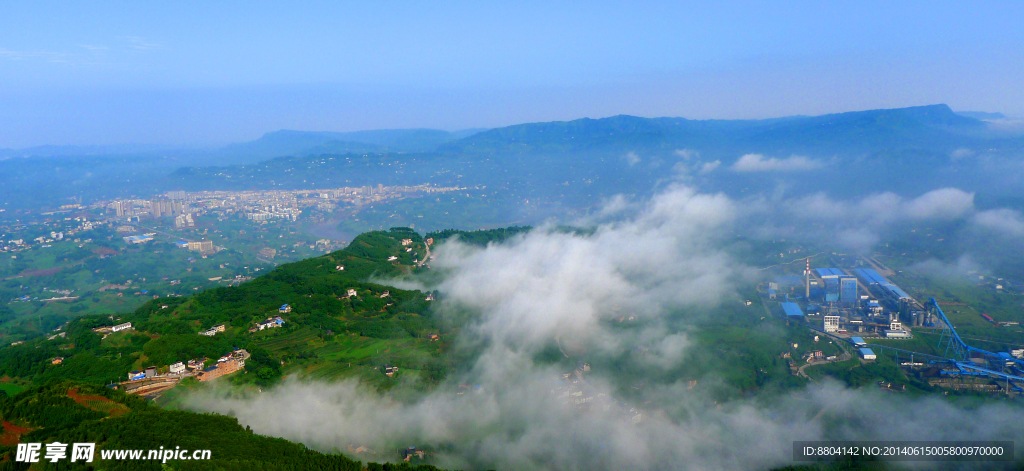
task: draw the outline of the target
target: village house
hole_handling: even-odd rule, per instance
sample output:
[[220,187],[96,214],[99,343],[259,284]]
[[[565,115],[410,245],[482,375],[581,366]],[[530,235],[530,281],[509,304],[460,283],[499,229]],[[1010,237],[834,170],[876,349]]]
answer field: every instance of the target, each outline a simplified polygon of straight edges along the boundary
[[122,331],[132,329],[132,325],[131,322],[127,322],[112,326],[108,326],[98,327],[91,330],[99,334],[105,335]]
[[394,374],[398,371],[398,367],[394,367],[390,365],[385,365],[384,368],[384,373],[389,377],[393,377]]
[[388,297],[390,296],[390,292],[386,290],[378,297],[383,298]]
[[399,258],[396,256],[389,256],[387,260],[387,261],[392,262],[390,261],[395,261]]
[[131,330],[132,326],[131,322],[124,322],[126,323],[119,324],[112,327],[111,326],[111,331],[115,333],[118,332],[126,330]]
[[347,297],[351,298],[352,297],[356,297],[357,295],[357,291],[354,289],[351,288],[347,290]]
[[258,323],[253,327],[249,329],[250,332],[261,331],[268,328],[275,328],[282,327],[285,322],[280,316],[275,316],[273,317],[269,317],[264,321]]
[[413,243],[414,242],[410,239],[402,239],[401,241],[401,245],[403,246],[407,246]]
[[183,374],[186,370],[185,364],[181,362],[177,362],[169,366],[169,370],[170,374],[174,374],[178,375]]
[[283,314],[292,312],[292,307],[288,304],[283,304],[279,309],[279,313]]
[[201,335],[208,336],[212,337],[218,333],[223,332],[227,329],[225,324],[218,324],[206,330],[198,333]]
[[230,353],[219,359],[217,364],[201,371],[197,376],[198,381],[209,381],[234,372],[244,368],[245,364],[245,360],[249,358],[249,353],[243,349],[238,349]]
[[416,447],[410,447],[402,451],[403,461],[409,462],[411,458],[415,456],[415,457],[419,459],[423,459],[425,455],[425,452],[421,450],[417,450]]

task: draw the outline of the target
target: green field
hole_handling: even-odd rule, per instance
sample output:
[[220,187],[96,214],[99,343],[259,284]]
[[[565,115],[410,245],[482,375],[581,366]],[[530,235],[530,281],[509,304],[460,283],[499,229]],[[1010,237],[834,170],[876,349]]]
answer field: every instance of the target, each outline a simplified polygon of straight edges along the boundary
[[411,371],[413,366],[427,363],[439,351],[439,343],[417,338],[391,339],[378,339],[360,336],[354,333],[333,336],[326,340],[320,338],[318,328],[304,327],[291,332],[273,332],[259,337],[255,344],[275,354],[291,360],[283,372],[311,378],[337,379],[366,373],[385,364],[404,365],[403,371]]
[[0,382],[0,390],[7,394],[8,396],[12,396],[17,394],[26,389],[25,387],[16,384],[5,382]]
[[[892,277],[892,281],[902,286],[912,295],[927,304],[928,298],[933,297],[939,302],[944,314],[954,325],[958,333],[967,343],[986,350],[1004,351],[1024,345],[1024,330],[1019,326],[999,326],[983,318],[982,313],[989,315],[997,321],[1011,321],[1024,323],[1024,310],[1021,306],[1022,299],[1018,295],[1007,293],[997,293],[987,285],[973,284],[964,280],[956,280],[928,278],[905,271],[904,274]],[[913,330],[927,333],[929,329],[918,329]]]

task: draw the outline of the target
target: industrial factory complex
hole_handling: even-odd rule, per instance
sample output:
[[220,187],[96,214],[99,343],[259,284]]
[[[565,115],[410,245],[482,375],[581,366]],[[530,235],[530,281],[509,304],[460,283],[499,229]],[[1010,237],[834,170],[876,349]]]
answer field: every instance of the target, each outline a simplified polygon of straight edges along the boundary
[[[904,323],[911,326],[931,325],[928,311],[917,301],[896,285],[871,268],[860,268],[847,271],[836,268],[822,268],[810,269],[809,262],[804,274],[804,311],[797,302],[789,301],[789,295],[780,305],[786,317],[792,321],[805,320],[811,327],[827,333],[843,334],[854,333],[864,336],[874,336],[888,338],[908,338],[912,334],[904,328]],[[770,299],[777,299],[779,287],[778,282],[769,282],[768,293]]]
[[[895,358],[899,366],[910,370],[934,386],[1004,392],[1008,394],[1024,393],[1024,349],[1014,349],[1008,352],[990,352],[966,345],[934,299],[923,304],[879,272],[884,270],[873,263],[874,268],[811,268],[808,258],[801,281],[791,275],[778,277],[768,283],[764,291],[766,302],[777,301],[782,315],[788,323],[806,324],[812,330],[849,345],[862,361],[874,361],[884,352]],[[900,347],[902,342],[879,342],[880,339],[911,339],[915,328],[921,328],[940,336],[935,350],[942,356],[927,354]]]

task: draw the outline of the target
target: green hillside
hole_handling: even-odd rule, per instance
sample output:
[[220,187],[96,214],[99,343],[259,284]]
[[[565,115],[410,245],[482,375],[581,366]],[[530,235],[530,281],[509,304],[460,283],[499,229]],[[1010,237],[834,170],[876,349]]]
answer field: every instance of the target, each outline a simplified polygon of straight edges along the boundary
[[[0,394],[0,416],[4,425],[0,439],[0,471],[29,469],[28,463],[14,463],[17,443],[96,443],[96,450],[92,464],[70,463],[70,446],[66,458],[53,463],[43,460],[32,465],[31,469],[88,469],[121,470],[173,469],[182,470],[216,469],[225,470],[414,470],[427,471],[437,469],[428,465],[413,466],[369,463],[365,465],[339,454],[324,454],[286,440],[259,435],[239,425],[236,419],[224,416],[160,409],[139,398],[98,386],[67,381],[60,381],[32,388],[13,397]],[[165,463],[154,460],[102,459],[102,450],[145,450],[178,449],[187,450],[210,450],[209,460],[170,460]]]
[[[357,375],[371,383],[396,379],[384,376],[381,366],[389,364],[399,367],[400,375],[416,375],[423,381],[437,381],[444,376],[445,366],[436,359],[446,343],[424,293],[393,288],[371,281],[391,278],[416,270],[415,259],[425,253],[422,237],[407,228],[361,234],[344,250],[278,267],[268,274],[240,286],[213,289],[188,297],[154,299],[135,311],[118,316],[98,315],[84,316],[69,322],[60,335],[0,348],[0,376],[7,376],[11,384],[36,383],[52,379],[72,379],[100,384],[126,380],[128,372],[155,365],[162,372],[172,363],[204,358],[215,360],[237,348],[244,348],[253,355],[246,363],[244,374],[232,375],[232,381],[268,384],[287,374],[339,377]],[[133,329],[101,336],[92,329],[131,321]],[[279,314],[284,320],[282,327],[251,331],[257,323]],[[225,325],[225,330],[211,337],[197,334],[216,325]],[[278,312],[286,303],[290,308],[288,312]],[[53,358],[63,358],[62,364],[53,364]]]

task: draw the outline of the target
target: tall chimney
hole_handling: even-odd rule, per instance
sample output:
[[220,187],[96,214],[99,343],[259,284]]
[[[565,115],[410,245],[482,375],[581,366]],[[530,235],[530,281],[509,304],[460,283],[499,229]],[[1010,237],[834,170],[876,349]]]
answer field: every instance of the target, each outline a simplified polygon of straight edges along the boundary
[[806,260],[805,277],[805,286],[806,290],[805,295],[808,302],[810,302],[809,298],[810,294],[809,276],[810,272],[809,263],[809,256]]

